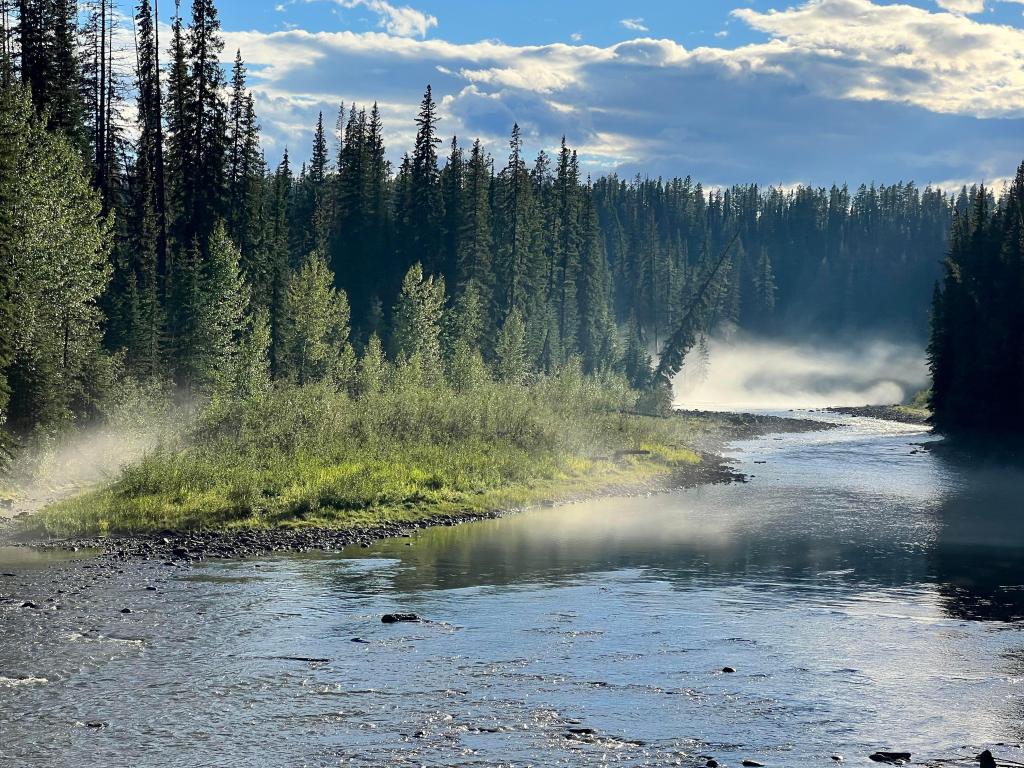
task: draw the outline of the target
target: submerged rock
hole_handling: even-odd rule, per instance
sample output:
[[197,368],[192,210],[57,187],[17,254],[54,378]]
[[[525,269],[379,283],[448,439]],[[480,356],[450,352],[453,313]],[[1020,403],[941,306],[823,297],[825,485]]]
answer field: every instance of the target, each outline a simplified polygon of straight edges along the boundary
[[911,753],[907,752],[897,752],[879,751],[869,755],[869,759],[876,762],[901,765],[911,760]]
[[395,613],[393,614],[386,614],[382,616],[381,621],[386,624],[404,622],[419,622],[423,620],[415,613]]

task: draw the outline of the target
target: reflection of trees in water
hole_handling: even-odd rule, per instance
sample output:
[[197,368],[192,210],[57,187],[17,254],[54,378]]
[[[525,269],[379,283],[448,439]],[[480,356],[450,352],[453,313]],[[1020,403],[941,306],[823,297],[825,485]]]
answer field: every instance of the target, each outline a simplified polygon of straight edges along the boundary
[[[403,565],[388,574],[389,585],[398,592],[530,584],[563,585],[586,575],[625,569],[644,569],[682,589],[707,587],[709,583],[741,583],[750,588],[801,593],[823,582],[830,588],[844,585],[853,593],[934,583],[948,616],[972,620],[1024,621],[1024,490],[1024,471],[959,463],[944,456],[937,474],[947,480],[947,490],[934,507],[901,508],[889,497],[858,493],[841,499],[842,491],[828,488],[767,504],[753,489],[727,488],[703,500],[711,506],[700,516],[687,515],[671,497],[619,501],[612,504],[583,505],[477,524],[425,531],[410,548],[401,541],[384,543],[364,554],[394,556]],[[324,577],[347,580],[340,572]]]
[[[918,585],[927,579],[927,560],[921,549],[906,546],[907,537],[920,535],[914,522],[895,523],[884,514],[858,525],[845,525],[843,533],[837,536],[826,498],[792,499],[795,511],[775,518],[755,500],[743,499],[753,511],[715,510],[702,518],[683,521],[687,516],[667,498],[625,501],[615,515],[588,505],[553,510],[549,513],[425,531],[411,548],[401,542],[383,543],[375,552],[399,558],[404,566],[391,574],[393,587],[399,591],[514,585],[523,583],[561,585],[588,574],[628,569],[644,569],[682,589],[707,587],[709,582],[742,582],[748,587],[801,592],[824,578],[833,586],[845,582],[854,590]],[[856,499],[867,515],[882,508],[882,499]],[[887,531],[880,532],[879,526],[888,523]]]
[[939,586],[945,611],[952,617],[972,620],[1017,621],[1024,619],[1024,472],[1021,468],[969,463],[945,456],[941,460],[956,481],[948,488],[939,508],[939,535],[930,556],[931,571]]

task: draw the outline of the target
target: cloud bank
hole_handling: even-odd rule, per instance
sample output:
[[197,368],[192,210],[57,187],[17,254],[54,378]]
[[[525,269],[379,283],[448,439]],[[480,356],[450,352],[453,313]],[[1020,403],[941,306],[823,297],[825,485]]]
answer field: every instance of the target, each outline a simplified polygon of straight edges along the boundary
[[[861,0],[810,0],[784,10],[761,12],[744,6],[731,16],[765,39],[736,47],[686,47],[674,40],[640,37],[606,46],[581,44],[511,45],[496,41],[458,43],[424,37],[438,19],[407,7],[397,8],[381,0],[333,0],[346,7],[363,6],[380,14],[383,32],[228,32],[229,51],[240,46],[249,64],[271,153],[286,143],[304,149],[317,111],[336,111],[338,102],[381,103],[391,148],[398,153],[408,148],[417,101],[429,81],[441,105],[443,133],[482,138],[499,157],[512,123],[518,120],[533,148],[555,146],[563,133],[581,152],[587,170],[692,174],[711,183],[894,179],[893,174],[925,182],[1005,177],[1017,166],[1024,132],[1024,30],[982,22],[968,16],[971,0],[943,0],[951,12]],[[621,19],[621,25],[641,32],[643,19]]]

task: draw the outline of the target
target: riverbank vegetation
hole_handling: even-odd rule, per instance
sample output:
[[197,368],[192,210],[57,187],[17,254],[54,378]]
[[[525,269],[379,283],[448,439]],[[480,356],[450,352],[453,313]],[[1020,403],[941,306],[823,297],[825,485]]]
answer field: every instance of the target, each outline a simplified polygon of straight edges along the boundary
[[932,334],[928,352],[933,381],[931,400],[935,429],[950,436],[1014,438],[1024,435],[1024,164],[1013,182],[997,200],[987,189],[978,190],[970,211],[955,220],[943,280],[935,289],[932,316]]
[[357,527],[437,516],[487,512],[575,494],[591,494],[615,485],[633,485],[701,462],[700,455],[688,448],[713,421],[641,416],[631,412],[637,397],[620,376],[585,377],[577,361],[565,365],[558,374],[526,382],[494,378],[477,357],[463,371],[432,382],[429,366],[414,360],[393,367],[370,352],[358,362],[350,386],[340,389],[332,381],[277,386],[245,399],[217,400],[180,435],[133,464],[112,485],[52,506],[27,522],[28,530],[53,535],[307,525]]

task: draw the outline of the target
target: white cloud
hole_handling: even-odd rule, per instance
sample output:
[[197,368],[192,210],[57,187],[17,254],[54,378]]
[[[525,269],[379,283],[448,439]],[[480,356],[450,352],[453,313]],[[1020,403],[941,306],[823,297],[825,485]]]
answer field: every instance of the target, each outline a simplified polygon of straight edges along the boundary
[[575,32],[570,34],[570,39],[574,42],[580,42],[584,36],[579,32]]
[[879,5],[869,0],[811,0],[798,7],[763,13],[747,8],[734,10],[732,15],[772,37],[774,46],[753,46],[712,54],[735,62],[746,59],[750,66],[777,66],[821,92],[830,91],[843,98],[905,102],[936,112],[990,117],[1024,114],[1024,31],[1018,28],[984,23],[957,14],[933,13],[908,5]]
[[648,32],[649,30],[645,24],[643,18],[627,18],[619,20],[619,24],[623,27],[633,31]]
[[884,178],[897,174],[922,180],[1006,176],[1019,160],[1019,138],[1024,122],[1024,32],[954,14],[860,0],[807,0],[787,10],[763,13],[747,8],[733,12],[735,19],[769,36],[769,41],[732,48],[710,46],[690,49],[672,40],[635,39],[608,46],[563,43],[526,46],[490,41],[462,44],[422,37],[426,27],[402,28],[407,34],[291,31],[226,33],[228,51],[240,46],[248,63],[267,140],[306,147],[317,110],[332,111],[339,101],[382,102],[389,148],[399,153],[410,145],[416,104],[429,81],[440,105],[442,133],[483,139],[502,158],[511,122],[518,121],[532,146],[552,146],[564,132],[590,168],[683,172],[727,182],[741,180]]
[[395,7],[384,0],[333,0],[339,5],[346,8],[364,7],[380,16],[380,26],[390,34],[405,37],[425,37],[430,28],[437,27],[438,21],[436,17],[408,6]]
[[949,11],[962,14],[976,14],[984,11],[985,4],[985,0],[936,0],[936,4],[943,9]]

